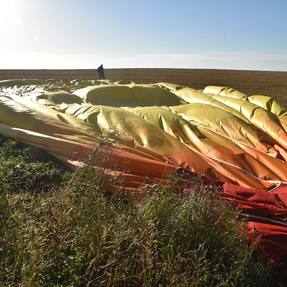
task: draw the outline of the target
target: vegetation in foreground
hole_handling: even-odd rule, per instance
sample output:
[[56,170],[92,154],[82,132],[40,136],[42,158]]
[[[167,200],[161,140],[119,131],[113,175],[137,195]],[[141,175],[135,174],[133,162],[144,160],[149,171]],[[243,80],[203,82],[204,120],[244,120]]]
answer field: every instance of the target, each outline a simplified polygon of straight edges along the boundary
[[[7,286],[283,286],[283,282],[259,252],[249,245],[243,232],[244,223],[239,220],[239,211],[217,200],[215,196],[216,191],[213,187],[204,185],[200,178],[193,179],[191,183],[184,182],[180,179],[175,179],[165,186],[154,186],[143,201],[136,204],[109,194],[106,181],[101,171],[87,167],[72,173],[53,161],[37,161],[28,147],[24,147],[13,141],[2,139],[0,149],[0,285]],[[184,195],[178,192],[182,184],[191,191]]]

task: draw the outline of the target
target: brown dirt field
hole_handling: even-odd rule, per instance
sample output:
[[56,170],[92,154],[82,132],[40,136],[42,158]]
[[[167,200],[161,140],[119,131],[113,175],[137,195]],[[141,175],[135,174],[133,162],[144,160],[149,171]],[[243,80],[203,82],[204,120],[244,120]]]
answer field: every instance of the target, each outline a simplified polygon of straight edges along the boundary
[[[113,81],[124,80],[134,81],[139,83],[168,82],[184,85],[199,89],[209,85],[219,85],[226,86],[241,90],[249,95],[254,94],[263,94],[271,96],[278,100],[287,107],[287,72],[252,71],[233,70],[189,69],[106,69],[106,74],[107,78]],[[0,80],[6,79],[25,78],[66,79],[97,79],[98,75],[96,70],[88,69],[90,70],[0,70]]]

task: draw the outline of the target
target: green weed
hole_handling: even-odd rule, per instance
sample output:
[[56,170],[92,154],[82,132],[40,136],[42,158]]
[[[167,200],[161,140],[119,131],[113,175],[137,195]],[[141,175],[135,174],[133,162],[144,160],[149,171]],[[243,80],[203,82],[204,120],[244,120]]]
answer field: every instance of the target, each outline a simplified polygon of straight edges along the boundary
[[[9,141],[0,146],[0,156],[2,161],[0,177],[2,191],[0,198],[0,285],[7,286],[283,286],[282,281],[270,267],[265,258],[249,245],[244,234],[244,222],[239,220],[239,211],[217,199],[215,187],[204,184],[197,176],[187,183],[180,178],[171,179],[167,185],[154,185],[149,189],[145,198],[140,203],[133,203],[109,194],[106,178],[101,170],[85,167],[67,176],[66,171],[54,163],[33,162],[25,150],[17,149],[17,144]],[[184,187],[189,192],[183,193],[179,192]]]

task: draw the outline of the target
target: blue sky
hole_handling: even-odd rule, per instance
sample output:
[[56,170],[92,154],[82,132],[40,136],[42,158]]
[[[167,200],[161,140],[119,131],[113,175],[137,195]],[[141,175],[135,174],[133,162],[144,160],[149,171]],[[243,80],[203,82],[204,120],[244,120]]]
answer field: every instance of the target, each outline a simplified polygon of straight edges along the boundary
[[287,71],[287,39],[286,35],[287,21],[287,0],[281,0],[94,0],[0,0],[0,68],[93,68],[102,63],[107,67],[132,67],[209,68],[267,70],[278,70]]

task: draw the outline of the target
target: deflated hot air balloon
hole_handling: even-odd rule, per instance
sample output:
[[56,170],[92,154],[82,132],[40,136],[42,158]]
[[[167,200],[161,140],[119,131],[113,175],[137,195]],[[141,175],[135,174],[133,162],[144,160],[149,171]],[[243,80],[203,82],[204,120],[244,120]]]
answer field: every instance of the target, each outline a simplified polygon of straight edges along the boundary
[[1,82],[0,112],[1,134],[42,148],[64,161],[75,164],[80,162],[84,154],[100,143],[102,138],[112,139],[115,144],[108,152],[112,153],[111,159],[115,169],[124,170],[135,176],[159,177],[168,172],[174,172],[179,167],[226,182],[259,189],[269,189],[287,180],[287,133],[287,113],[270,97],[257,95],[249,97],[241,92],[227,88],[210,86],[201,91],[166,83],[140,85],[131,83],[126,85],[108,82],[92,86],[92,81],[67,83],[54,83],[38,80],[11,80]]
[[[97,82],[91,81],[55,82],[43,80],[9,80],[0,82],[0,134],[41,148],[66,163],[78,166],[83,165],[87,156],[94,150],[105,157],[91,159],[90,164],[96,167],[104,167],[113,172],[122,172],[127,190],[136,191],[139,186],[159,180],[166,174],[174,174],[180,169],[199,174],[218,182],[226,183],[222,192],[222,197],[231,200],[250,215],[250,228],[256,227],[269,240],[266,249],[271,254],[274,261],[280,261],[287,253],[282,244],[287,244],[287,228],[283,221],[287,214],[287,161],[287,112],[271,97],[260,95],[248,96],[243,93],[230,88],[209,86],[202,90],[197,90],[168,83],[146,84],[123,84],[106,81]],[[109,144],[102,144],[103,140]]]

